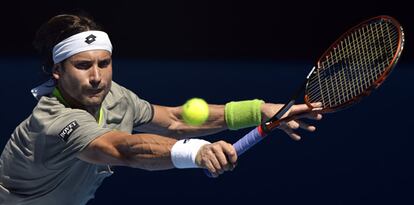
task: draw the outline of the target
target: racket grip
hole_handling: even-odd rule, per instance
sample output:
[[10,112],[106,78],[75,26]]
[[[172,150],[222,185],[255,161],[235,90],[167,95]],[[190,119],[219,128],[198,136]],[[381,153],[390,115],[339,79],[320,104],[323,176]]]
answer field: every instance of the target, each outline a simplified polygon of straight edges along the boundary
[[[248,133],[240,139],[235,143],[234,142],[233,146],[235,149],[238,156],[242,155],[243,153],[252,147],[259,142],[266,136],[264,132],[261,131],[261,129],[260,125]],[[213,177],[211,173],[206,169],[204,169],[205,174],[209,177]]]
[[261,127],[259,126],[257,127],[248,133],[240,139],[235,143],[233,145],[235,149],[238,156],[242,155],[243,153],[252,147],[257,143],[262,140],[264,136],[265,136],[263,132],[259,131],[261,130]]

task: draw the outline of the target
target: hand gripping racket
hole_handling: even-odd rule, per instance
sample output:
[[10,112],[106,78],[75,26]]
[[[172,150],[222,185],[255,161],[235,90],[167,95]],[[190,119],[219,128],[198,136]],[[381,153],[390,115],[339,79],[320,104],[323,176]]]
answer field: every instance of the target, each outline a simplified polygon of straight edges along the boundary
[[[301,86],[288,103],[283,106],[274,116],[257,127],[233,144],[238,156],[242,155],[246,151],[265,137],[282,123],[294,119],[294,116],[282,118],[283,115],[295,104],[295,100],[304,92],[304,102],[312,109],[311,103],[318,102],[322,102],[322,108],[321,112],[326,113],[335,112],[348,107],[356,103],[380,86],[390,73],[396,64],[401,54],[404,44],[404,34],[402,28],[397,20],[388,16],[377,16],[361,23],[353,27],[345,33],[338,39],[324,52],[310,72]],[[211,174],[206,169],[206,175],[211,176]]]

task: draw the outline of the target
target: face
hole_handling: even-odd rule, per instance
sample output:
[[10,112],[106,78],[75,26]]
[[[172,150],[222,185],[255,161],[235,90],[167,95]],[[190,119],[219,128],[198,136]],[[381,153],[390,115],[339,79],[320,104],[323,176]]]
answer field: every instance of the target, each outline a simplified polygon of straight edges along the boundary
[[89,51],[85,51],[74,55],[59,64],[55,64],[55,68],[53,74],[58,83],[58,86],[65,100],[72,106],[80,108],[99,107],[110,89],[112,78],[112,60],[110,52],[103,50],[93,50]]

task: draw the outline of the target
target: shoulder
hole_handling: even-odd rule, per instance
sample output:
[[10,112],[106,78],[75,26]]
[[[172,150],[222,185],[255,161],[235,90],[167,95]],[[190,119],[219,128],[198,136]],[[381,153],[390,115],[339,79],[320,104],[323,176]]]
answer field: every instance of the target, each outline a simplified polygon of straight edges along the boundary
[[122,95],[126,93],[133,93],[132,91],[125,87],[113,81],[112,80],[111,90],[110,88],[110,93],[114,94],[112,95],[116,95],[118,94]]
[[35,130],[39,130],[47,129],[51,126],[57,121],[67,118],[74,119],[84,119],[94,121],[94,117],[84,110],[70,108],[66,107],[61,103],[54,97],[42,96],[37,105],[34,109],[30,119],[30,127]]
[[39,117],[43,117],[43,115],[47,116],[51,116],[54,117],[69,113],[85,115],[84,114],[90,115],[93,118],[87,111],[79,109],[75,109],[68,107],[67,107],[60,102],[56,97],[53,97],[43,96],[39,101],[33,111],[33,115],[35,115]]
[[128,89],[113,81],[112,82],[111,88],[105,99],[104,103],[105,103],[110,106],[111,105],[119,104],[122,101],[129,103],[132,103],[141,99],[132,91]]
[[106,100],[117,101],[122,100],[122,99],[131,95],[132,91],[124,87],[113,81],[112,80],[111,88],[106,98]]
[[142,124],[147,122],[151,120],[153,115],[153,108],[151,104],[147,101],[138,97],[135,93],[124,87],[112,81],[112,85],[110,91],[105,99],[104,103],[104,107],[108,110],[112,111],[120,116],[123,116],[127,113],[129,113],[125,116],[130,116],[125,119],[131,119],[134,121],[134,125]]

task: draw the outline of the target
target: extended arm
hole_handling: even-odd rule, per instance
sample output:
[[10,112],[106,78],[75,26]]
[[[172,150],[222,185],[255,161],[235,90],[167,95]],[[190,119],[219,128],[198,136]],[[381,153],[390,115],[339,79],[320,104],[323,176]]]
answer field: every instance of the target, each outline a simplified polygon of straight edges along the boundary
[[[79,154],[78,158],[84,161],[95,164],[105,164],[131,167],[149,170],[162,170],[174,168],[177,162],[173,163],[172,156],[172,152],[173,146],[180,145],[177,147],[190,146],[192,144],[181,141],[179,142],[175,139],[153,134],[130,134],[118,131],[111,131],[95,139]],[[237,156],[233,146],[223,141],[219,141],[211,144],[204,144],[194,149],[195,153],[194,163],[196,167],[205,168],[216,176],[234,168],[237,158]]]
[[[138,128],[139,131],[155,133],[180,139],[192,137],[209,135],[228,129],[225,117],[225,105],[209,105],[210,114],[207,122],[202,125],[197,127],[188,125],[184,122],[181,116],[182,107],[170,107],[154,105],[154,117],[151,122]],[[316,111],[313,111],[308,108],[306,104],[302,104],[298,105],[294,105],[284,116],[293,115],[297,116],[297,118],[287,123],[282,124],[280,128],[288,134],[293,140],[299,140],[300,136],[293,130],[300,128],[312,132],[316,129],[314,126],[306,124],[299,119],[305,118],[315,120],[320,120],[323,116]],[[263,103],[260,107],[260,111],[262,119],[262,122],[273,116],[277,111],[283,107],[283,104]],[[316,108],[320,107],[320,105],[316,103],[312,105]]]

